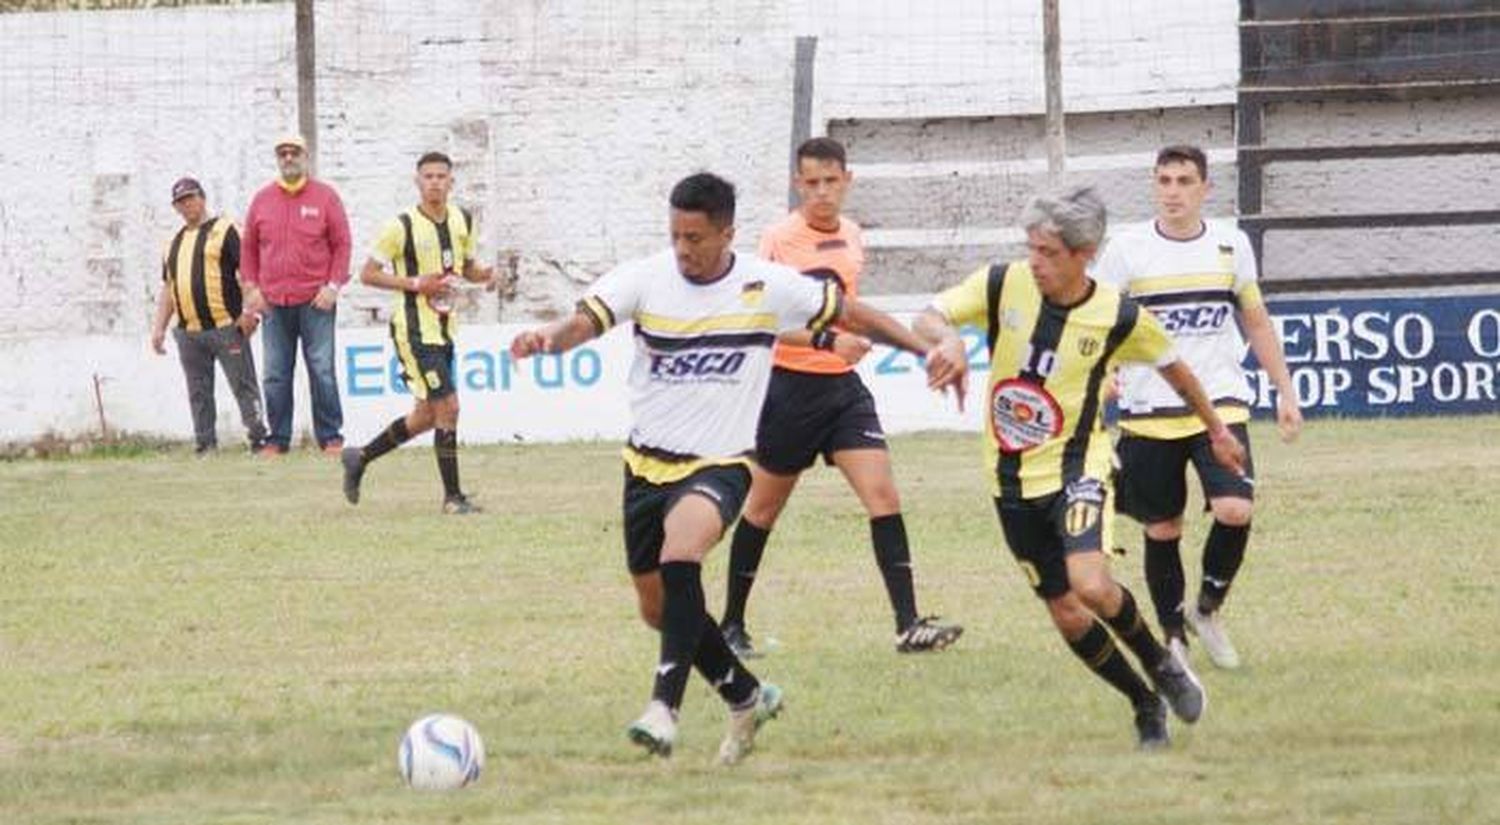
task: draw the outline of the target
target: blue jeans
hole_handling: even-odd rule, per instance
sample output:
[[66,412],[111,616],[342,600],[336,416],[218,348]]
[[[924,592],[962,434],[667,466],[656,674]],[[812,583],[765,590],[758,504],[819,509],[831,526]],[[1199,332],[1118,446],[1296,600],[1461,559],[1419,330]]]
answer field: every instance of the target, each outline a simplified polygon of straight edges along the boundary
[[343,419],[335,368],[335,331],[336,311],[320,311],[310,303],[288,306],[271,306],[265,315],[262,328],[265,363],[263,386],[270,434],[267,443],[286,449],[290,446],[293,411],[293,380],[297,344],[300,338],[304,363],[308,371],[315,437],[320,447],[341,441]]

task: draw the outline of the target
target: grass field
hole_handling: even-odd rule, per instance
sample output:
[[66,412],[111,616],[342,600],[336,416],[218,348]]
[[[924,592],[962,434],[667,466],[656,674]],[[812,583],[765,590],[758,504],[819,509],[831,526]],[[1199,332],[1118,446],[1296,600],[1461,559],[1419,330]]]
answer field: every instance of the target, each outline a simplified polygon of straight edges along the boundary
[[[620,547],[618,450],[607,444],[466,449],[463,472],[488,514],[464,520],[439,517],[431,451],[409,449],[373,467],[359,509],[341,501],[336,463],[307,453],[268,463],[232,454],[201,462],[184,455],[0,463],[0,823],[706,822],[723,823],[1500,823],[1500,537],[1500,418],[1312,423],[1298,446],[1284,447],[1262,426],[1254,430],[1262,500],[1248,562],[1226,615],[1247,667],[1226,674],[1195,658],[1211,695],[1207,716],[1163,754],[1137,754],[1127,704],[1086,672],[1057,637],[1000,541],[971,435],[900,437],[892,445],[915,550],[921,607],[969,626],[956,648],[930,657],[897,657],[863,514],[832,471],[812,472],[773,537],[750,610],[752,631],[780,646],[754,668],[787,689],[788,712],[765,729],[757,754],[733,771],[711,764],[723,724],[723,706],[695,676],[675,757],[665,764],[636,754],[623,732],[645,703],[657,642],[637,620]],[[403,788],[395,768],[396,743],[407,722],[434,708],[470,717],[487,738],[490,765],[478,786],[454,794],[422,795]],[[724,546],[704,572],[712,610],[722,601]],[[1116,566],[1145,604],[1138,548]],[[1201,521],[1183,546],[1195,567]]]

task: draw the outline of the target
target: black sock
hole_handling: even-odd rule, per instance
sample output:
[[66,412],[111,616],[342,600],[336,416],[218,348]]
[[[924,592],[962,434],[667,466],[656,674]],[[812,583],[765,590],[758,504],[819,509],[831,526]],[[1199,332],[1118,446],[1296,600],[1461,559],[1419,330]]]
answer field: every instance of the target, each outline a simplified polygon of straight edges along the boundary
[[1096,620],[1081,638],[1067,642],[1078,657],[1094,672],[1130,699],[1133,705],[1139,705],[1151,699],[1155,694],[1119,651],[1105,626]]
[[1164,634],[1182,637],[1185,633],[1185,619],[1183,607],[1185,599],[1185,579],[1180,554],[1180,538],[1162,540],[1152,539],[1149,535],[1145,537],[1145,576],[1159,623]]
[[741,707],[752,698],[759,682],[738,659],[729,647],[708,614],[703,614],[704,627],[693,664],[699,672],[731,707]]
[[1128,589],[1121,585],[1121,590],[1123,595],[1121,608],[1114,617],[1105,617],[1105,621],[1114,632],[1135,654],[1143,666],[1149,671],[1157,666],[1165,655],[1166,651],[1153,635],[1148,625],[1140,616],[1135,599]]
[[899,512],[870,520],[871,537],[878,566],[884,581],[895,618],[897,633],[904,630],[917,619],[910,551],[903,518]]
[[458,465],[458,444],[456,430],[440,429],[434,429],[433,445],[446,499],[461,496]]
[[404,416],[394,420],[389,426],[361,449],[361,458],[363,463],[367,464],[396,448],[411,438]]
[[732,538],[727,577],[726,602],[721,624],[743,623],[747,603],[769,534],[768,530],[758,527],[742,517],[737,525]]
[[674,710],[680,707],[692,664],[695,660],[705,628],[705,601],[701,583],[701,565],[694,562],[674,562],[662,563],[660,570],[663,592],[663,602],[660,635],[660,653],[652,696]]
[[1216,520],[1213,524],[1205,544],[1203,559],[1203,576],[1198,603],[1200,613],[1209,614],[1218,609],[1223,602],[1243,561],[1251,525],[1231,526]]

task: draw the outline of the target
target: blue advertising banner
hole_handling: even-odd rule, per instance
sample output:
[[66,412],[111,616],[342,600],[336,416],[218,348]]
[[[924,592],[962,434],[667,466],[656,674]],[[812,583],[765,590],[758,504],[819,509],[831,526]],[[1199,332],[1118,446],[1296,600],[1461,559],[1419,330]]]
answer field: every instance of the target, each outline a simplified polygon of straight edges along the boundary
[[[1500,413],[1500,294],[1432,297],[1271,300],[1267,304],[1283,342],[1286,359],[1305,415],[1370,416]],[[1252,356],[1247,356],[1247,371],[1255,397],[1256,415],[1267,416],[1274,414],[1272,386]]]

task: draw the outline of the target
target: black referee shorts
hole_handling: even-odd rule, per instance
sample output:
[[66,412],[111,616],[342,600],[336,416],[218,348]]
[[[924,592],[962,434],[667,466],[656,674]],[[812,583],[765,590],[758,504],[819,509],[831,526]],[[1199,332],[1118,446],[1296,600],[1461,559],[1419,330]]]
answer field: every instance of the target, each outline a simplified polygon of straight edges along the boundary
[[758,424],[756,456],[758,464],[767,471],[782,475],[795,475],[812,466],[820,454],[831,464],[833,453],[853,449],[887,449],[886,441],[873,398],[857,373],[819,374],[774,368]]

